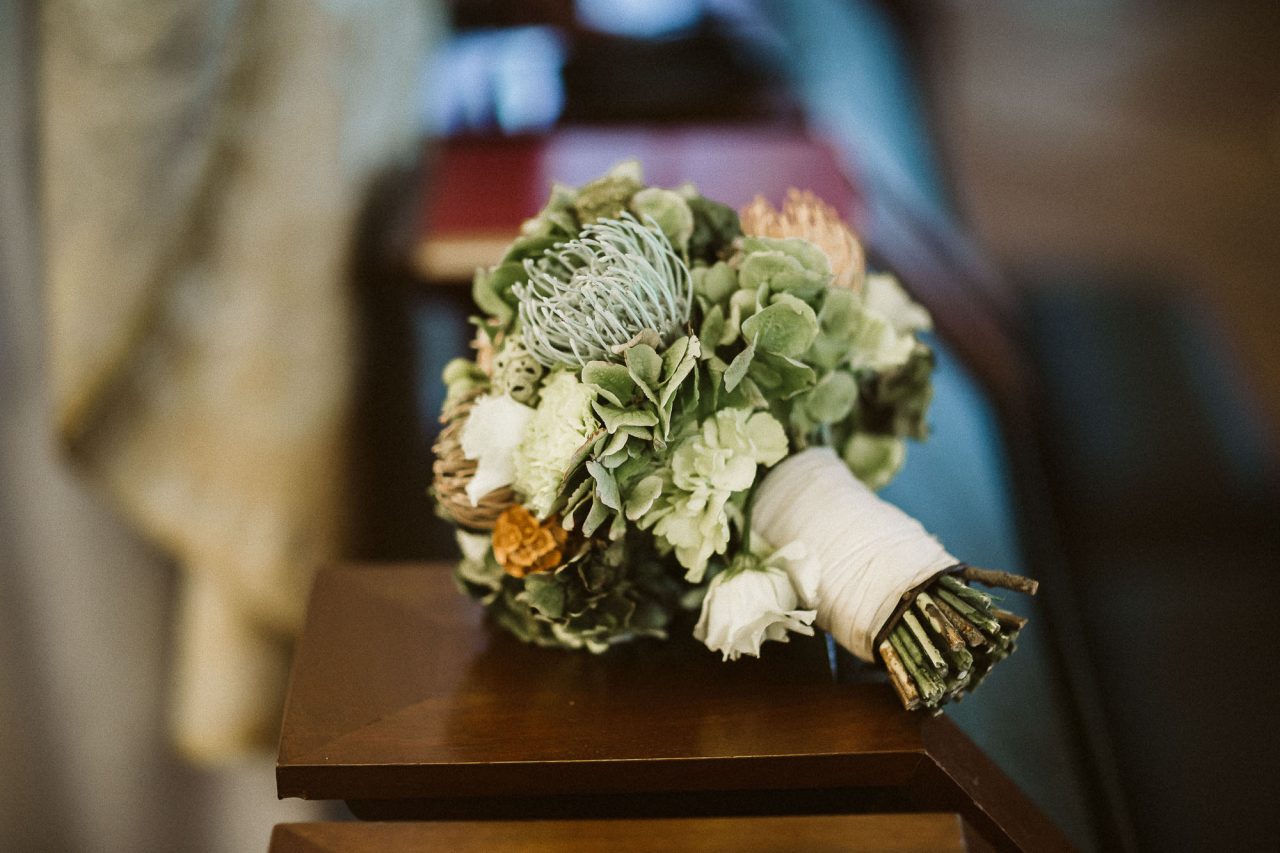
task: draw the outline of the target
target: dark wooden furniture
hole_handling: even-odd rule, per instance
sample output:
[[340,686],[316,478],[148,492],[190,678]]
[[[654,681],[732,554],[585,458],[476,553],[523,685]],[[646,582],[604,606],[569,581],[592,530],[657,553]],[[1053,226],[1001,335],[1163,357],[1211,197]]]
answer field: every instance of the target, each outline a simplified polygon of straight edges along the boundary
[[911,814],[626,820],[342,823],[324,822],[277,825],[272,835],[270,853],[405,853],[431,850],[539,853],[543,851],[635,853],[642,851],[732,851],[736,853],[790,853],[794,851],[876,851],[880,853],[953,853],[988,849],[957,814]]
[[312,595],[307,625],[297,651],[279,750],[277,777],[279,796],[345,800],[357,816],[369,819],[478,819],[701,816],[956,811],[996,847],[1048,850],[1068,847],[1060,833],[949,720],[902,712],[887,685],[838,683],[831,677],[825,645],[819,640],[776,645],[763,658],[727,665],[679,632],[670,643],[637,643],[600,656],[527,646],[485,624],[480,607],[458,594],[445,564],[337,567],[320,573]]

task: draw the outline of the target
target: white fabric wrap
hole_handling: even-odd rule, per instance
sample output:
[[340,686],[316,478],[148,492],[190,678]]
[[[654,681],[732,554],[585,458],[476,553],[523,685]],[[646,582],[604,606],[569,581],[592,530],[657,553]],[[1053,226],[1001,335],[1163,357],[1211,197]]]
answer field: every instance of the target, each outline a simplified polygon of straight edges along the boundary
[[958,563],[918,521],[878,496],[856,478],[831,448],[817,446],[798,453],[778,464],[760,484],[752,509],[751,527],[775,547],[799,540],[819,570],[815,601],[801,603],[818,611],[815,624],[826,630],[844,647],[865,661],[874,662],[873,640],[907,591]]

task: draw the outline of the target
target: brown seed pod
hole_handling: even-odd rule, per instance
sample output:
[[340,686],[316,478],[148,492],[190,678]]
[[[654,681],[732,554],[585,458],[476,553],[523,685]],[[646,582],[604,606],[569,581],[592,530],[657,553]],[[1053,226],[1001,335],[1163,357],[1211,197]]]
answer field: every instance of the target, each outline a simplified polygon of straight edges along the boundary
[[433,492],[441,513],[458,525],[475,530],[492,530],[498,516],[517,501],[515,495],[508,486],[488,492],[474,507],[465,491],[476,471],[477,461],[466,459],[461,446],[461,433],[476,399],[484,392],[478,389],[465,395],[445,408],[440,419],[444,426],[432,450],[435,456]]

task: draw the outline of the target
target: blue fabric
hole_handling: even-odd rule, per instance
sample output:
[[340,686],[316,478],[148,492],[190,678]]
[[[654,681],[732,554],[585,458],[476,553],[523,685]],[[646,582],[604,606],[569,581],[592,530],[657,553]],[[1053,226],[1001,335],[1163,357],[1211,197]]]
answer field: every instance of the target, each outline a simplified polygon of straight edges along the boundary
[[[881,197],[942,218],[951,216],[904,44],[884,11],[869,3],[824,0],[795,4],[774,1],[764,4],[788,46],[785,66],[812,126],[828,135],[858,179],[873,217]],[[993,409],[983,391],[943,344],[935,342],[938,355],[930,441],[910,446],[905,470],[881,494],[921,520],[959,559],[978,565],[1025,573],[1002,436]],[[1019,652],[996,668],[975,697],[946,711],[1084,850],[1097,846],[1086,798],[1086,776],[1080,763],[1081,749],[1068,724],[1068,700],[1038,605],[1019,596],[1009,606],[1033,620],[1019,638]]]
[[[971,564],[1024,573],[1008,471],[999,424],[985,393],[944,344],[933,341],[938,357],[935,375],[935,398],[930,410],[931,437],[925,443],[911,443],[903,472],[880,495],[919,519],[955,556]],[[948,707],[947,713],[1084,850],[1093,847],[1094,832],[1087,802],[1086,777],[1079,761],[1079,749],[1067,717],[1068,702],[1045,625],[1045,618],[1035,600],[1009,593],[1007,607],[1032,619],[1020,636],[1018,652],[997,667],[970,700]]]

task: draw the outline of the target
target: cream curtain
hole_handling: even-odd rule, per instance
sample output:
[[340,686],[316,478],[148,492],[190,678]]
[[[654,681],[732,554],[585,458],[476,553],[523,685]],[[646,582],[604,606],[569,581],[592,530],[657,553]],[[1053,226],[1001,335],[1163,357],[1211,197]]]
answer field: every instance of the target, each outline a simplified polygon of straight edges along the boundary
[[[42,4],[0,0],[0,369],[0,850],[262,850],[270,822],[315,814],[274,799],[270,737],[277,728],[289,638],[299,625],[310,575],[342,547],[346,424],[353,376],[353,320],[347,270],[356,216],[375,173],[413,153],[422,51],[433,29],[429,6],[407,0],[48,0]],[[195,769],[172,755],[175,739],[184,753],[218,769]]]
[[180,745],[194,757],[218,760],[268,736],[276,729],[286,641],[299,627],[311,572],[341,550],[346,428],[352,364],[352,311],[346,287],[354,219],[375,171],[412,150],[422,28],[415,2],[238,2],[55,0],[42,8],[43,198],[51,385],[58,432],[76,463],[115,500],[128,518],[183,568],[172,727]]

